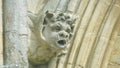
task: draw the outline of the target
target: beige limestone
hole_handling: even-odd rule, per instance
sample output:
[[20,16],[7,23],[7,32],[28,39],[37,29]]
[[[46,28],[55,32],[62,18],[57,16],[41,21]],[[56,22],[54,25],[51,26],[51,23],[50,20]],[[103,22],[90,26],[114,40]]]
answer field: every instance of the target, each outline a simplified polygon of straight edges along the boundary
[[108,68],[120,68],[120,36],[118,36],[114,46],[114,50],[113,48],[112,53],[109,61]]
[[[58,59],[54,58],[49,65],[49,68],[88,68],[120,68],[120,30],[119,32],[116,41],[116,33],[113,32],[115,31],[114,29],[116,22],[117,19],[120,18],[119,16],[120,12],[120,0],[80,0],[68,0],[70,1],[68,5],[67,11],[72,11],[72,12],[77,14],[78,16],[78,18],[76,22],[77,28],[76,26],[76,31],[74,39],[70,49],[68,49],[69,51],[66,55],[61,58],[59,62],[55,61]],[[44,6],[46,8],[42,11],[44,11],[48,9],[55,10],[56,3],[58,3],[57,0],[28,0],[28,10],[34,13],[38,13]],[[0,0],[0,64],[4,63],[3,62],[2,49],[3,49],[2,36],[2,7],[2,0]],[[49,2],[47,3],[43,3],[47,1]],[[120,24],[120,22],[117,23]],[[118,28],[120,28],[119,26]],[[60,5],[59,6],[60,8]],[[117,30],[116,31],[117,33]]]

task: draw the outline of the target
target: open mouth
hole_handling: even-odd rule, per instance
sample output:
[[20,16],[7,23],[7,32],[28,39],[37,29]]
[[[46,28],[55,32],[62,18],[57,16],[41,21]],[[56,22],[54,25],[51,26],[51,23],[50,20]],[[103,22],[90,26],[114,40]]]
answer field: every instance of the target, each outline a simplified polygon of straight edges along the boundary
[[67,44],[66,43],[66,41],[64,40],[60,40],[59,39],[58,44],[63,45]]

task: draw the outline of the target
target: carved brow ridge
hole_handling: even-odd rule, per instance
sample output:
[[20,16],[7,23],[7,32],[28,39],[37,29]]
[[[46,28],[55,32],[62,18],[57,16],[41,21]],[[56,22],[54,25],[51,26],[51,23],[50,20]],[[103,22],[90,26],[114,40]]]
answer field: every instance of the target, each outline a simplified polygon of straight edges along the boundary
[[[63,24],[60,23],[56,24],[60,27],[65,27],[61,25]],[[70,27],[66,26],[66,30],[67,29]]]
[[58,22],[58,26],[62,27],[63,26],[59,23]]

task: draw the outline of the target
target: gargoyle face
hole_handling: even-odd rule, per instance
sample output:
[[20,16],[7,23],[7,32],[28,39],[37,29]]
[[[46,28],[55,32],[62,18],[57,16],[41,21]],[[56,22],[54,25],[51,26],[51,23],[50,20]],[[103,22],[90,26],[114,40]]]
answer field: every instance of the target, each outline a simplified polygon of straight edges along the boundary
[[73,25],[74,19],[70,19],[72,18],[68,15],[64,13],[65,14],[61,13],[58,14],[52,13],[47,12],[46,15],[46,17],[45,17],[43,25],[44,25],[42,33],[43,33],[44,38],[45,38],[47,43],[51,45],[53,47],[62,48],[66,46],[68,43],[69,45],[70,40],[72,36],[73,30]]

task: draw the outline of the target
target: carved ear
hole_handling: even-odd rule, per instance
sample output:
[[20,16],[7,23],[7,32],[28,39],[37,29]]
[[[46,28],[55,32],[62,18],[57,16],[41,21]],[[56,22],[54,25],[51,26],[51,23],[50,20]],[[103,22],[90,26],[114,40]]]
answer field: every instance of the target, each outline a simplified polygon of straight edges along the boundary
[[32,22],[35,22],[37,18],[37,15],[33,14],[32,12],[28,11],[28,14],[27,14],[29,18],[30,18]]
[[52,12],[47,11],[45,12],[45,16],[44,20],[43,25],[45,25],[51,22],[52,21],[54,21],[54,13]]
[[51,18],[55,15],[54,14],[49,12],[50,11],[46,11],[46,16],[47,18]]

